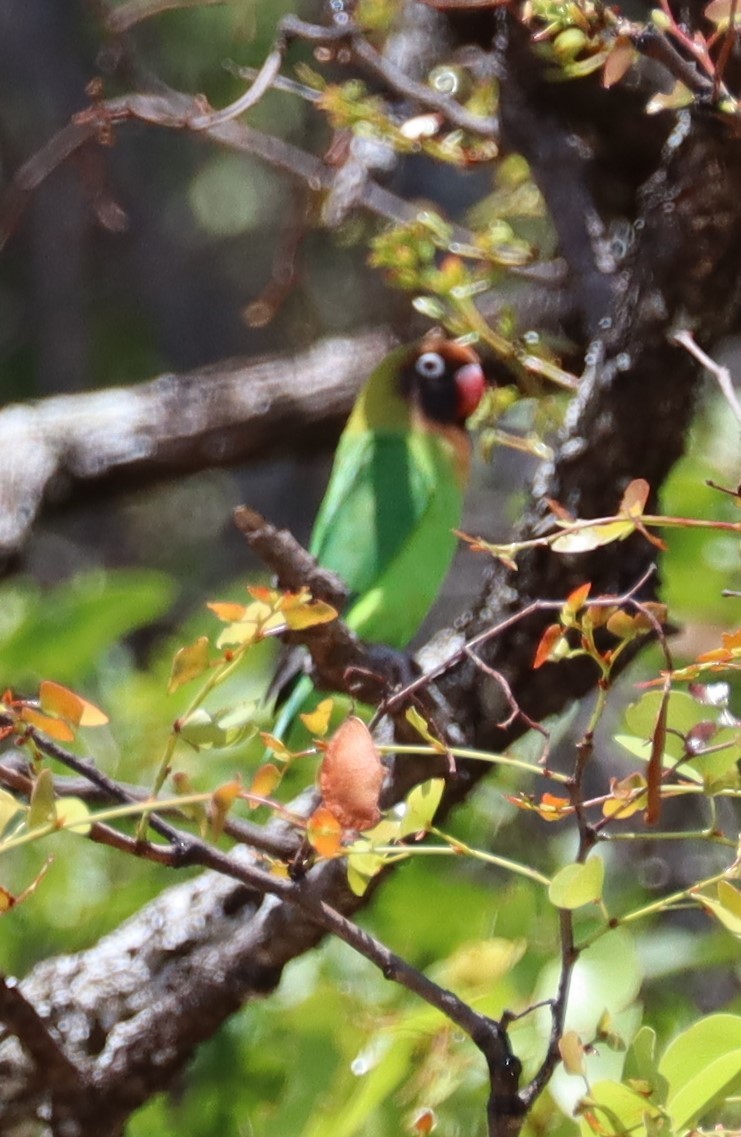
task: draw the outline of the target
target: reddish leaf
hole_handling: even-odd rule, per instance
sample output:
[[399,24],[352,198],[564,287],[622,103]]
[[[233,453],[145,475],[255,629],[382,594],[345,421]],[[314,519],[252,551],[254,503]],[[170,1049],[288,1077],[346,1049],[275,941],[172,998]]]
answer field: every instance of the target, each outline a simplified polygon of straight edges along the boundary
[[437,1124],[437,1119],[433,1110],[425,1106],[417,1112],[412,1122],[411,1129],[411,1133],[425,1137],[433,1132]]
[[645,479],[639,478],[630,482],[623,495],[619,509],[619,515],[634,518],[642,516],[650,491],[649,483]]
[[345,829],[363,830],[371,828],[380,818],[378,801],[384,773],[379,754],[366,724],[358,717],[349,717],[336,731],[327,745],[319,773],[319,784],[325,803]]
[[608,56],[603,69],[603,87],[609,88],[621,80],[629,70],[636,57],[636,51],[632,43],[627,37],[619,36],[616,41]]
[[550,661],[554,658],[553,653],[557,644],[563,637],[563,630],[559,624],[552,624],[546,628],[537,647],[535,657],[533,664],[533,669],[538,669],[546,663]]
[[570,624],[578,611],[584,606],[591,589],[591,582],[586,582],[571,592],[564,603],[562,610],[562,619],[565,624]]
[[307,833],[309,842],[319,855],[325,857],[335,856],[340,852],[342,845],[342,826],[332,810],[325,806],[319,806],[308,820]]

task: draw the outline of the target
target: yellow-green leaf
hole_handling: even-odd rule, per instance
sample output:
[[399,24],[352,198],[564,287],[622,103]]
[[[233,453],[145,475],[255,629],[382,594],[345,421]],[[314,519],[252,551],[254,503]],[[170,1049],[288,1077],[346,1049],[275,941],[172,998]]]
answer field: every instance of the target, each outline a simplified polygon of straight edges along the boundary
[[57,806],[57,825],[64,828],[71,829],[83,836],[89,833],[92,822],[89,809],[85,802],[75,797],[58,799]]
[[180,649],[176,652],[173,662],[167,690],[170,694],[186,683],[202,674],[209,668],[209,642],[207,636],[201,636],[195,642]]
[[35,779],[30,799],[28,822],[29,828],[33,829],[54,822],[57,817],[55,798],[53,774],[48,768],[43,768]]
[[601,858],[595,856],[588,859],[585,863],[567,865],[554,876],[549,887],[549,899],[556,907],[564,909],[575,909],[601,900],[604,872],[604,863]]

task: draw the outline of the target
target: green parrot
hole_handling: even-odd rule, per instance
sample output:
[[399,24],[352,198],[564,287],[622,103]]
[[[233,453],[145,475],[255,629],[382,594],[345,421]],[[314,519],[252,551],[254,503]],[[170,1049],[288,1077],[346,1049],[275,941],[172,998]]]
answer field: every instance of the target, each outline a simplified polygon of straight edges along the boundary
[[[338,444],[328,487],[314,524],[309,548],[319,564],[339,574],[352,593],[342,617],[361,638],[399,649],[405,647],[418,630],[436,598],[450,566],[457,545],[453,530],[460,525],[464,494],[470,471],[471,445],[464,423],[478,406],[485,388],[485,376],[474,351],[432,332],[414,347],[405,346],[392,351],[376,368],[361,391]],[[308,675],[301,678],[280,711],[272,733],[282,738],[313,688]]]

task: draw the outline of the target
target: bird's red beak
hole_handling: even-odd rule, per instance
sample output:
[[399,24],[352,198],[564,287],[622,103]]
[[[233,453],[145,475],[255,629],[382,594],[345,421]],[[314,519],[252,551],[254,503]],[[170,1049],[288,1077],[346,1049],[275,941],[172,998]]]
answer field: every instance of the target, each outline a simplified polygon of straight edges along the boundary
[[455,374],[455,380],[457,395],[457,413],[460,420],[467,419],[477,408],[483,396],[486,385],[486,379],[481,366],[477,363],[468,363],[457,370]]

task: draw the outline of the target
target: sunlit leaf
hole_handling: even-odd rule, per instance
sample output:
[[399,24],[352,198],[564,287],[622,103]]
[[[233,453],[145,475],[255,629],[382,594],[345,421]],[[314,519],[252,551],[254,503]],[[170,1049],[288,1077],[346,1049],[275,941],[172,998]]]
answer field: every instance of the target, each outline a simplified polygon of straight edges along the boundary
[[261,621],[253,620],[244,620],[227,625],[221,632],[216,641],[217,648],[221,649],[225,647],[246,647],[258,641],[261,636],[263,625]]
[[648,114],[655,114],[667,110],[677,110],[692,104],[694,96],[691,90],[678,80],[669,92],[655,94],[647,103],[644,111]]
[[646,808],[646,796],[645,792],[646,780],[640,773],[633,773],[625,778],[611,781],[611,794],[602,805],[603,816],[619,819],[625,819]]
[[312,712],[305,713],[301,713],[299,717],[306,727],[311,736],[315,738],[323,738],[326,734],[328,730],[334,706],[334,700],[330,697],[321,701]]
[[543,820],[550,822],[560,821],[563,818],[572,814],[574,808],[570,798],[554,795],[545,791],[538,802],[533,806]]
[[319,806],[310,817],[307,826],[307,836],[310,843],[319,855],[323,857],[334,857],[341,851],[343,830],[339,820],[331,810],[325,806]]
[[277,760],[286,761],[291,759],[292,753],[282,740],[267,732],[260,732],[260,737],[267,748],[272,751]]
[[576,615],[584,606],[591,590],[591,582],[585,582],[570,593],[563,605],[561,612],[561,620],[564,625],[573,625]]
[[590,551],[618,540],[623,540],[632,534],[635,530],[635,522],[628,520],[616,520],[597,525],[575,529],[556,538],[551,545],[553,551],[564,554],[575,554]]
[[604,875],[604,861],[595,855],[582,864],[571,864],[564,867],[553,877],[548,890],[550,900],[556,907],[566,909],[575,909],[601,900]]
[[[606,1137],[623,1137],[627,1134],[643,1134],[647,1137],[646,1124],[652,1119],[661,1119],[662,1113],[661,1108],[649,1101],[646,1096],[621,1083],[607,1080],[596,1083],[579,1105],[578,1111],[584,1118],[590,1132]],[[594,1125],[588,1118],[594,1118]]]
[[463,986],[470,988],[485,988],[490,989],[512,970],[523,957],[527,949],[527,943],[525,939],[511,940],[501,937],[492,937],[485,939],[469,941],[456,948],[449,957],[445,960],[440,981],[456,990]]
[[73,741],[75,737],[75,732],[72,726],[65,720],[49,716],[24,703],[20,710],[19,718],[29,725],[44,732],[52,738],[64,742]]
[[338,615],[337,610],[327,603],[320,600],[313,600],[302,605],[285,610],[283,614],[288,628],[295,631],[330,622],[336,619]]
[[0,789],[0,834],[2,834],[12,819],[21,811],[25,811],[26,807],[5,790]]
[[533,670],[538,669],[548,662],[554,662],[561,658],[568,653],[568,643],[560,624],[552,624],[546,628],[537,647],[533,664]]
[[426,720],[414,706],[410,706],[405,713],[405,718],[428,744],[438,753],[447,754],[446,746],[432,733]]
[[77,797],[66,797],[58,799],[56,808],[57,816],[57,826],[71,828],[74,832],[84,836],[90,831],[92,823],[90,811],[86,803]]
[[168,693],[172,693],[186,683],[204,673],[209,668],[209,642],[207,636],[201,636],[195,642],[180,649],[175,654],[168,684]]
[[585,1050],[577,1032],[572,1030],[564,1033],[559,1040],[558,1049],[566,1072],[571,1075],[585,1076],[585,1067],[584,1060]]
[[741,1087],[741,1016],[730,1014],[714,1014],[696,1022],[670,1043],[659,1063],[659,1070],[669,1084],[667,1107],[675,1127],[683,1129],[695,1123],[707,1112]]
[[39,689],[39,702],[42,710],[46,713],[59,716],[76,726],[100,726],[108,723],[108,716],[96,706],[62,685],[55,682],[46,680],[41,682]]
[[224,824],[234,803],[243,792],[244,788],[240,780],[235,779],[218,787],[212,795],[209,805],[209,826],[213,839],[217,841],[223,830]]
[[[256,770],[249,787],[249,793],[257,797],[268,798],[279,784],[282,778],[282,771],[272,763],[264,763]],[[259,803],[253,803],[255,806]]]
[[435,814],[439,806],[445,786],[444,778],[433,778],[414,788],[406,798],[404,815],[401,822],[399,836],[404,837],[428,831],[432,825]]
[[223,729],[219,727],[210,713],[203,708],[197,708],[178,724],[178,736],[196,749],[218,747],[224,746],[225,737]]
[[716,897],[709,896],[703,893],[696,894],[703,906],[710,911],[727,930],[736,937],[741,938],[741,892],[727,881],[721,880],[718,884]]
[[245,605],[234,602],[209,602],[207,606],[223,623],[238,623],[243,619],[247,609]]

